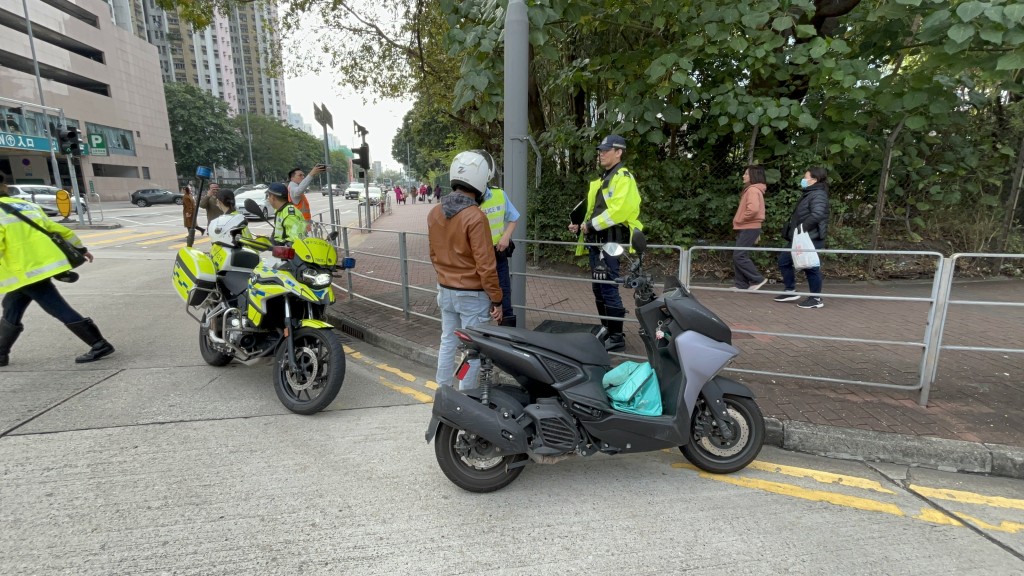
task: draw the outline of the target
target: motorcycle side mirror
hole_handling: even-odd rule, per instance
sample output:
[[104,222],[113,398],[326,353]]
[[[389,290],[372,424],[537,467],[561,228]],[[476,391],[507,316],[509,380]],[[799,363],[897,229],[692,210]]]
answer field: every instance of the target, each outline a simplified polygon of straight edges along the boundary
[[259,205],[252,199],[245,199],[244,206],[247,212],[256,216],[259,220],[266,221],[266,219],[263,214],[263,212]]
[[624,249],[621,244],[610,242],[604,244],[601,249],[604,253],[611,257],[619,257],[624,253]]
[[631,246],[637,253],[642,255],[646,251],[647,245],[646,237],[642,231],[634,228],[631,239]]

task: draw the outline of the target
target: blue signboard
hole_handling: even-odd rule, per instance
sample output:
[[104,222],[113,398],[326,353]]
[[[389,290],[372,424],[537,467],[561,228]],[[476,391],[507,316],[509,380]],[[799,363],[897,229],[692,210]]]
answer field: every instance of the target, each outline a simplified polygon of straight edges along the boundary
[[0,148],[12,148],[26,150],[49,152],[51,149],[51,139],[45,136],[30,136],[0,132]]

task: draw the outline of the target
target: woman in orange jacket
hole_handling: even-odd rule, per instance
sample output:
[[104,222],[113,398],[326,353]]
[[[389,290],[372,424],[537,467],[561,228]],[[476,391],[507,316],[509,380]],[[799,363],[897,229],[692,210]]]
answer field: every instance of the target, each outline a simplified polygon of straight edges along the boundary
[[750,258],[747,250],[741,249],[754,246],[758,241],[765,216],[764,194],[766,189],[765,169],[759,165],[749,165],[743,173],[744,188],[741,193],[739,204],[733,220],[733,227],[738,233],[736,243],[737,249],[733,254],[735,276],[734,280],[735,288],[743,290],[758,290],[768,281],[758,270]]

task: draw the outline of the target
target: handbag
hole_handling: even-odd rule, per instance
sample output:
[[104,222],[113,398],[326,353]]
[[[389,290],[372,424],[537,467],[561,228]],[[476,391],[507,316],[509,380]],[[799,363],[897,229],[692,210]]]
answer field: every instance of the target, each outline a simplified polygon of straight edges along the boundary
[[820,266],[820,260],[812,240],[802,224],[795,229],[791,249],[791,254],[795,269],[800,270],[815,268]]
[[59,234],[55,232],[49,232],[37,224],[18,210],[0,201],[0,209],[17,217],[48,237],[61,251],[72,267],[76,268],[85,263],[87,259],[84,255],[86,250],[77,248],[67,241]]

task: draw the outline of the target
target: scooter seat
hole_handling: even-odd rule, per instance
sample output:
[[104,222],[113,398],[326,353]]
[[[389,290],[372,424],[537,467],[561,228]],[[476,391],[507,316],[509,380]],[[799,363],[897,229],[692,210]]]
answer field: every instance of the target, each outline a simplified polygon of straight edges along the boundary
[[550,351],[575,360],[583,364],[606,366],[611,364],[610,357],[601,341],[592,334],[583,332],[577,333],[563,333],[553,334],[512,327],[499,327],[483,325],[479,325],[466,329],[471,332],[476,332],[484,336],[497,338]]

